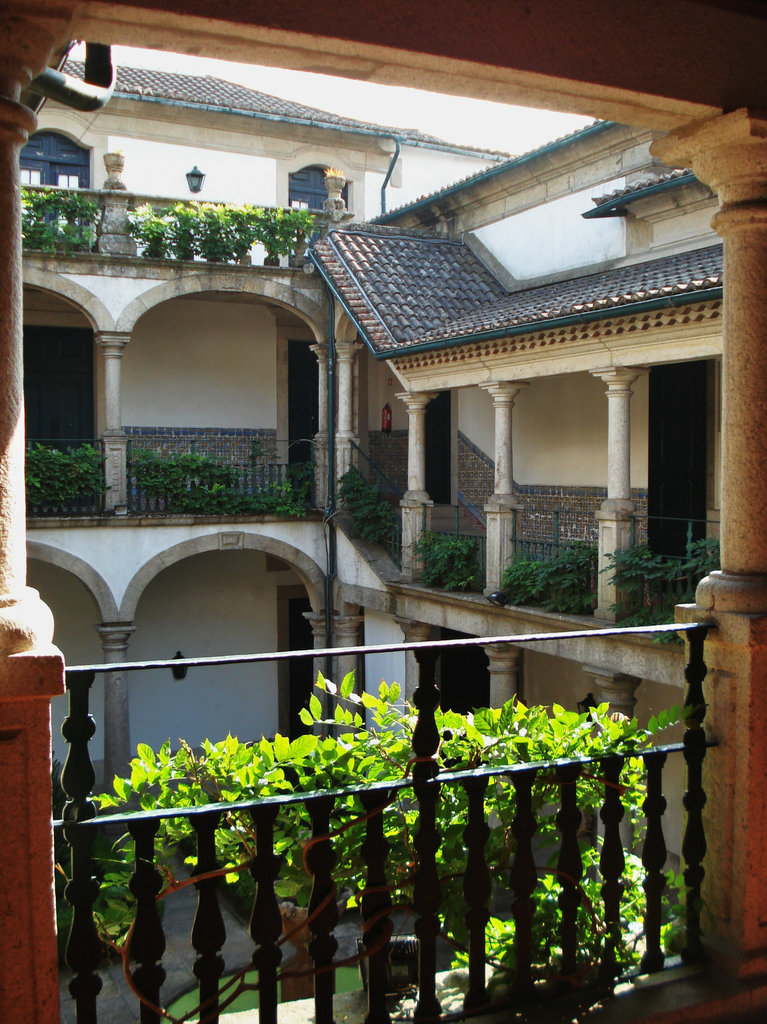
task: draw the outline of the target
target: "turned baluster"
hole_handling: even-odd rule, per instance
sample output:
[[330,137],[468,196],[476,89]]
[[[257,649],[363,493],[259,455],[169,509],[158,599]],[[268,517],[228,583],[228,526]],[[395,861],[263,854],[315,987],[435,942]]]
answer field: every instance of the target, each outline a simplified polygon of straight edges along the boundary
[[[213,877],[200,880],[194,883],[199,895],[192,931],[192,945],[198,955],[193,969],[199,983],[200,1016],[209,1024],[218,1024],[218,991],[219,981],[224,969],[224,960],[220,952],[227,936],[218,900],[219,878]],[[217,811],[194,816],[191,820],[197,839],[197,863],[191,875],[197,876],[216,871],[220,866],[216,858],[215,847],[215,834],[221,815]]]
[[665,960],[660,938],[662,897],[666,884],[664,870],[667,852],[662,825],[662,816],[668,804],[662,793],[662,773],[667,755],[661,751],[650,751],[643,755],[647,773],[647,789],[643,809],[646,819],[646,829],[642,860],[646,873],[643,885],[646,895],[645,928],[646,949],[641,962],[641,969],[647,973],[662,970]]
[[162,887],[162,878],[154,863],[154,839],[159,827],[159,820],[151,819],[129,823],[128,829],[135,842],[135,869],[129,886],[137,901],[135,920],[131,944],[131,957],[139,964],[131,974],[134,984],[141,997],[140,1018],[141,1024],[158,1024],[161,1016],[158,1010],[160,1003],[160,989],[166,975],[160,963],[165,947],[165,939],[158,911],[156,898]]
[[537,873],[532,850],[532,840],[537,828],[537,822],[532,810],[532,789],[537,773],[537,769],[524,769],[513,774],[512,779],[515,792],[516,811],[511,830],[515,839],[515,853],[510,875],[510,885],[514,896],[513,913],[515,921],[515,933],[514,942],[516,970],[513,991],[522,997],[532,991],[533,983],[531,970],[532,956],[532,929],[534,909],[533,893],[537,883]]
[[581,814],[577,805],[577,791],[576,782],[581,772],[581,765],[575,764],[562,766],[557,769],[557,775],[560,785],[560,809],[556,817],[556,823],[561,835],[560,853],[557,864],[558,881],[561,887],[558,903],[562,913],[561,926],[561,946],[562,950],[561,973],[566,977],[575,973],[577,965],[577,911],[582,899],[579,885],[583,872],[583,868],[578,841],[578,832],[581,821]]
[[600,968],[600,979],[609,983],[618,974],[615,953],[621,934],[620,911],[621,898],[625,888],[622,879],[625,868],[625,859],[620,830],[620,824],[624,816],[624,809],[621,797],[619,781],[624,759],[617,755],[604,761],[602,767],[604,779],[604,800],[599,814],[604,827],[603,842],[599,865],[603,883],[601,890],[604,908],[605,928],[604,948]]
[[314,841],[306,853],[306,862],[313,877],[312,889],[309,904],[309,927],[313,937],[309,943],[308,949],[315,966],[315,1024],[333,1024],[334,971],[330,968],[338,945],[333,933],[338,917],[336,901],[336,887],[331,873],[336,859],[329,836],[330,828],[330,815],[334,805],[334,797],[323,797],[306,801],[312,824],[312,837]]
[[279,808],[272,804],[252,809],[251,815],[256,835],[256,854],[250,866],[250,873],[256,885],[255,895],[249,929],[256,948],[252,956],[253,967],[258,971],[259,983],[259,1024],[276,1024],[278,999],[277,971],[283,955],[277,945],[282,931],[282,920],[273,884],[278,877],[282,858],[273,852],[273,829]]
[[484,850],[490,833],[485,817],[484,795],[487,787],[487,778],[476,778],[464,782],[468,800],[467,825],[462,835],[467,849],[467,861],[463,884],[464,897],[467,908],[465,920],[469,934],[469,985],[463,1008],[468,1009],[484,1004],[487,998],[485,982],[486,953],[485,932],[490,915],[488,906],[492,890],[491,877]]
[[688,686],[684,709],[686,728],[683,738],[685,760],[687,764],[687,787],[683,801],[688,816],[682,846],[682,853],[685,866],[683,874],[686,887],[686,938],[681,957],[686,962],[697,962],[705,959],[701,938],[700,914],[702,882],[705,874],[703,860],[707,849],[702,814],[707,798],[702,785],[702,766],[706,750],[706,738],[702,725],[706,711],[703,684],[707,671],[703,655],[706,630],[688,630],[687,635],[689,646],[689,660],[685,668],[685,676]]
[[387,989],[387,945],[394,929],[389,912],[392,902],[387,886],[386,863],[390,847],[384,836],[383,815],[390,798],[389,791],[361,792],[360,798],[367,815],[365,838],[360,851],[367,869],[366,890],[361,900],[361,912],[364,926],[363,943],[368,956],[367,965],[368,989],[368,1011],[364,1024],[389,1024],[390,1018],[385,1001]]

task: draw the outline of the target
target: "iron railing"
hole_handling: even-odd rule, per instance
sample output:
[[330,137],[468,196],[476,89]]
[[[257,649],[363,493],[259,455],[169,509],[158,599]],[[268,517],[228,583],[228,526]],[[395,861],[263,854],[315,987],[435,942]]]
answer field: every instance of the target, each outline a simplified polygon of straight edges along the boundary
[[[275,886],[281,868],[274,852],[275,822],[297,804],[305,807],[312,824],[304,859],[313,884],[308,909],[316,1023],[331,1024],[334,1018],[335,927],[334,830],[341,825],[333,810],[352,794],[360,803],[358,824],[364,829],[365,886],[361,902],[362,932],[361,955],[367,959],[367,1020],[386,1024],[390,1019],[387,1001],[387,945],[393,929],[383,818],[394,797],[402,794],[417,817],[413,843],[412,911],[418,943],[418,978],[415,1020],[441,1019],[436,983],[441,904],[440,839],[436,810],[440,792],[463,792],[465,801],[463,882],[469,983],[463,1012],[476,1013],[502,1006],[513,1007],[589,981],[600,994],[611,988],[619,974],[615,946],[621,928],[624,858],[621,830],[621,772],[630,749],[585,757],[440,772],[437,757],[440,739],[434,718],[440,700],[434,674],[441,650],[474,644],[534,644],[563,639],[560,633],[178,660],[94,665],[67,670],[68,713],[62,731],[70,746],[61,780],[68,799],[60,823],[71,852],[71,877],[65,893],[74,913],[65,957],[74,974],[70,985],[78,1024],[97,1024],[102,946],[92,912],[98,886],[90,853],[99,827],[126,829],[135,842],[135,867],[130,887],[138,904],[122,959],[126,982],[140,1007],[141,1024],[162,1020],[165,939],[157,902],[164,882],[155,865],[155,836],[162,820],[186,818],[197,836],[193,880],[199,896],[192,939],[202,1021],[215,1023],[230,1000],[231,989],[219,989],[226,943],[218,890],[222,868],[215,862],[215,829],[226,827],[226,815],[234,810],[250,815],[256,851],[248,866],[256,887],[250,926],[262,1024],[276,1024],[281,922]],[[349,788],[295,793],[221,804],[98,815],[90,794],[95,778],[88,747],[95,728],[89,713],[89,691],[96,673],[258,662],[413,650],[420,669],[414,701],[419,713],[412,741],[413,757],[407,777]],[[682,626],[689,642],[684,713],[686,725],[683,742],[640,752],[647,779],[643,851],[644,947],[640,971],[659,972],[667,961],[660,938],[665,864],[663,766],[668,757],[683,754],[687,765],[686,820],[683,843],[685,896],[683,960],[701,961],[700,896],[704,853],[702,765],[708,744],[703,731],[706,623]],[[583,773],[602,786],[602,847],[598,865],[604,926],[597,963],[586,973],[577,949],[577,917],[583,904],[577,780]],[[552,779],[559,792],[559,848],[553,873],[560,912],[556,935],[540,917],[540,893],[535,890],[542,856],[534,841],[537,826],[532,795],[542,777]],[[514,972],[508,994],[497,1000],[486,987],[486,934],[493,883],[512,897]],[[506,852],[511,866],[507,873],[487,861],[485,791],[489,781],[503,777],[510,783],[515,810]],[[533,966],[533,942],[538,928],[545,927],[547,941],[560,949],[559,968],[544,987]],[[572,632],[573,639],[663,633],[681,629],[672,625]]]
[[553,514],[553,537],[544,540],[536,539],[529,539],[519,536],[518,518],[516,515],[513,524],[512,543],[513,559],[521,558],[537,561],[549,561],[558,555],[564,543],[560,540],[559,521],[560,516],[557,510]]
[[103,500],[106,489],[103,445],[101,440],[65,439],[29,439],[26,444],[26,473],[27,513],[33,516],[65,516],[98,515],[103,511]]

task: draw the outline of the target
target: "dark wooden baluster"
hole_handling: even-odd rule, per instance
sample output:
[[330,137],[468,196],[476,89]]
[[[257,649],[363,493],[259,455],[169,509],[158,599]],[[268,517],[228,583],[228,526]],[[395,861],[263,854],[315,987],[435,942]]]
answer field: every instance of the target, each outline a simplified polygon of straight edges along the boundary
[[[220,951],[226,939],[226,932],[218,901],[219,878],[208,878],[195,882],[198,893],[198,902],[192,930],[192,945],[198,955],[193,969],[199,983],[200,1018],[205,1020],[207,1024],[218,1024],[218,991],[219,981],[224,969],[224,961]],[[197,863],[191,875],[203,875],[219,868],[215,852],[215,834],[221,815],[217,811],[194,816],[191,821],[197,837]]]
[[686,892],[686,937],[682,957],[685,962],[698,962],[705,959],[701,938],[700,915],[701,887],[705,873],[703,862],[706,850],[706,843],[702,812],[706,802],[706,796],[702,783],[702,766],[706,750],[706,738],[702,725],[706,711],[703,684],[707,671],[703,655],[706,630],[687,632],[689,644],[689,660],[685,668],[685,676],[688,686],[684,709],[686,728],[683,738],[685,760],[687,764],[687,789],[684,796],[684,806],[687,812],[687,821],[682,846]]
[[605,925],[605,938],[600,970],[600,980],[610,983],[618,974],[615,951],[621,937],[620,908],[621,898],[625,888],[622,879],[625,868],[625,860],[620,830],[620,824],[625,814],[620,792],[619,781],[624,759],[618,755],[603,761],[602,772],[605,780],[603,805],[600,810],[600,818],[604,826],[604,833],[599,865],[603,883],[601,890],[604,905]]
[[162,886],[162,877],[154,865],[154,838],[159,827],[159,821],[152,819],[130,823],[129,831],[135,842],[135,870],[130,883],[130,890],[137,899],[136,916],[131,945],[131,956],[139,965],[131,974],[138,991],[146,1002],[141,1001],[140,1018],[141,1024],[158,1024],[161,1015],[152,1007],[160,1007],[160,989],[165,977],[165,972],[160,963],[165,947],[165,939],[158,911],[156,897]]
[[307,808],[311,817],[313,838],[324,837],[310,846],[305,859],[313,877],[313,882],[309,905],[310,930],[313,936],[309,943],[308,949],[315,966],[315,1024],[332,1024],[333,1018],[334,971],[325,969],[331,965],[338,945],[333,933],[338,917],[335,883],[331,874],[336,858],[328,835],[330,830],[330,816],[334,803],[334,797],[325,797],[307,801]]
[[645,927],[646,949],[641,961],[641,969],[647,973],[661,971],[665,960],[660,938],[662,895],[667,882],[663,871],[666,861],[667,851],[662,828],[662,817],[667,805],[662,790],[662,773],[667,755],[662,751],[650,752],[643,755],[647,773],[647,790],[643,808],[646,819],[646,829],[642,860],[646,873],[643,885],[646,896]]
[[435,684],[435,668],[438,651],[434,649],[422,649],[415,652],[419,670],[419,683],[412,700],[418,711],[418,718],[413,737],[413,749],[416,761],[413,767],[414,791],[419,806],[418,827],[413,842],[416,853],[416,867],[414,881],[415,932],[419,940],[419,994],[414,1014],[415,1020],[438,1016],[442,1009],[436,995],[436,942],[440,927],[438,912],[441,895],[441,888],[436,863],[436,854],[439,848],[440,834],[436,826],[436,807],[439,794],[439,785],[435,778],[439,769],[432,759],[438,748],[439,738],[434,712],[439,703],[439,692]]
[[[76,1003],[77,1024],[94,1024],[97,1020],[97,997],[103,982],[95,972],[103,953],[93,916],[93,904],[98,894],[99,884],[93,873],[91,851],[96,832],[95,828],[71,828],[64,825],[64,836],[70,849],[70,879],[65,889],[65,897],[73,909],[72,922],[65,950],[66,962],[75,975],[69,983],[69,990]],[[68,697],[68,714],[62,725],[62,733],[69,746],[61,778],[62,787],[68,798],[61,816],[66,823],[75,823],[92,819],[96,813],[95,805],[89,798],[96,779],[89,754],[89,741],[95,732],[95,723],[89,712],[89,690],[94,680],[93,672],[67,672],[66,685]]]
[[467,909],[465,920],[469,934],[469,985],[463,1006],[467,1010],[485,1003],[487,999],[485,980],[486,957],[485,932],[489,916],[488,905],[492,889],[490,873],[485,854],[485,849],[490,831],[485,819],[484,795],[487,787],[487,778],[479,778],[464,781],[468,802],[467,825],[462,835],[467,849],[467,862],[463,885],[463,891]]
[[383,819],[384,810],[390,799],[389,791],[381,791],[374,793],[361,793],[360,798],[367,814],[366,831],[361,853],[367,870],[366,879],[366,891],[361,900],[361,908],[363,923],[378,917],[363,934],[363,941],[367,951],[371,951],[367,964],[368,986],[368,1011],[364,1024],[389,1024],[390,1018],[385,1002],[387,986],[387,944],[393,932],[393,926],[390,915],[386,913],[391,907],[392,901],[388,891],[385,866],[390,847],[384,836]]
[[558,904],[562,912],[561,929],[561,946],[562,950],[561,973],[566,976],[574,974],[577,967],[577,913],[581,900],[579,885],[583,870],[578,840],[578,830],[582,819],[577,804],[577,792],[576,781],[581,772],[581,765],[564,765],[556,770],[560,785],[560,809],[556,817],[556,822],[562,838],[557,866],[558,878],[561,887]]
[[514,896],[513,913],[515,921],[515,936],[514,940],[516,969],[513,991],[522,997],[532,991],[533,983],[531,970],[532,956],[532,930],[534,909],[533,893],[537,883],[537,873],[532,850],[532,840],[537,828],[536,820],[532,810],[532,789],[537,773],[537,769],[527,769],[513,773],[512,778],[516,799],[516,811],[511,830],[515,839],[515,853],[510,875],[510,885]]
[[273,884],[278,877],[282,858],[273,852],[273,828],[279,808],[272,804],[252,809],[251,815],[256,833],[256,854],[250,867],[250,873],[256,884],[255,898],[250,921],[250,934],[256,946],[252,959],[253,967],[259,972],[259,1024],[276,1024],[278,998],[277,971],[283,955],[277,945],[282,929],[282,920]]

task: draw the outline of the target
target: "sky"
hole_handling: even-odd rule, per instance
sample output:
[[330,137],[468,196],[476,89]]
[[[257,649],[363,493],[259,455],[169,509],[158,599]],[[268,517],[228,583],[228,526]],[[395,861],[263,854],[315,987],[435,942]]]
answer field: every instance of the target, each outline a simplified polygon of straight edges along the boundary
[[[415,128],[456,144],[502,151],[517,155],[528,151],[590,123],[590,119],[580,116],[535,110],[492,102],[449,96],[401,87],[360,82],[329,76],[115,46],[112,59],[119,65],[133,65],[183,73],[210,74],[268,93],[338,114],[399,128]],[[84,51],[80,49],[72,52],[73,58],[82,59]]]

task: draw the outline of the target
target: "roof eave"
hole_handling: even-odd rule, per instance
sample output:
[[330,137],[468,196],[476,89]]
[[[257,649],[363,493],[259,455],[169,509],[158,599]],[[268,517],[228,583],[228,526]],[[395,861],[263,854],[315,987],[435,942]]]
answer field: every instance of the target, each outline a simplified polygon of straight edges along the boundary
[[584,212],[581,216],[585,219],[593,219],[613,217],[626,217],[628,214],[625,207],[634,202],[677,188],[692,184],[702,184],[693,172],[653,184],[629,194],[604,203]]

